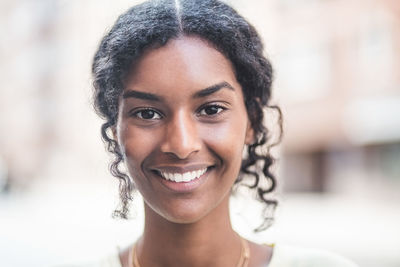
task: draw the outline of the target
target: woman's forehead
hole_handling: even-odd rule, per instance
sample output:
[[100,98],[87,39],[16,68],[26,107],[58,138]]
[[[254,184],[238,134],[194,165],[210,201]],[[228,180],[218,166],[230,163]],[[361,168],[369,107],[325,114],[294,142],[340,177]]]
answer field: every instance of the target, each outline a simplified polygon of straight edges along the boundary
[[152,87],[152,85],[164,87],[184,85],[191,85],[191,87],[203,88],[210,84],[219,83],[225,81],[229,83],[237,85],[236,79],[231,62],[221,53],[205,41],[196,37],[182,37],[182,38],[170,40],[165,46],[147,51],[140,59],[128,76],[126,87],[146,85]]

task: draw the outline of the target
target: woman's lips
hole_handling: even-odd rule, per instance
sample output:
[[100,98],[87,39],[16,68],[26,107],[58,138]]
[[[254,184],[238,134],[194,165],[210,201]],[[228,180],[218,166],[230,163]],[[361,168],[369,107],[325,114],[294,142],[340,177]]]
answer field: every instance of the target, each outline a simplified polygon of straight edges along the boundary
[[188,171],[183,173],[175,172],[163,171],[159,172],[160,176],[161,176],[166,179],[175,182],[189,182],[200,177],[201,176],[207,171],[207,168],[203,168],[203,169],[194,170],[192,171]]
[[183,171],[183,169],[171,168],[165,168],[152,170],[157,176],[157,180],[161,182],[162,185],[175,192],[189,192],[194,190],[203,184],[207,180],[210,170],[211,172],[212,167],[203,167],[195,169],[191,167],[189,171]]

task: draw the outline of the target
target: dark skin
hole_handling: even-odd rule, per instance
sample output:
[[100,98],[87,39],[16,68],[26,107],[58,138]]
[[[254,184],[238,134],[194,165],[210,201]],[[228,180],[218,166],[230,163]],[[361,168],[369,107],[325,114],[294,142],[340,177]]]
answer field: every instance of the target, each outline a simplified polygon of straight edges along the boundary
[[[250,144],[254,138],[244,103],[242,88],[237,81],[230,62],[219,52],[202,39],[191,37],[183,37],[169,41],[165,46],[146,52],[128,77],[124,92],[120,99],[118,122],[114,134],[123,153],[128,172],[144,199],[145,213],[145,226],[143,234],[137,243],[137,254],[141,267],[176,266],[213,266],[217,267],[236,266],[241,252],[241,242],[239,236],[232,229],[229,213],[229,201],[231,188],[240,170],[243,149],[246,144]],[[272,248],[249,242],[250,250],[250,267],[266,266],[272,256]],[[122,267],[128,266],[129,248],[120,252]]]

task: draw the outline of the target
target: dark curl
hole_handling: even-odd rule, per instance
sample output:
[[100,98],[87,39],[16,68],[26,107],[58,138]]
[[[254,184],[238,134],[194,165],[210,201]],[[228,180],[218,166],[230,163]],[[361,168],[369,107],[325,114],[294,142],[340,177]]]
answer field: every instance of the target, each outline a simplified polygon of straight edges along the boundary
[[[118,116],[118,101],[124,87],[124,83],[129,72],[146,50],[163,46],[170,40],[185,36],[197,36],[211,44],[231,61],[237,79],[243,90],[245,104],[251,124],[255,134],[255,142],[247,147],[247,154],[242,161],[241,172],[235,183],[243,182],[250,188],[256,190],[258,199],[266,204],[263,225],[256,230],[266,229],[272,221],[272,212],[277,205],[276,201],[265,196],[276,188],[276,179],[269,169],[274,162],[269,149],[280,141],[282,130],[282,116],[279,107],[269,105],[273,72],[270,63],[263,54],[263,45],[254,27],[250,24],[231,7],[219,1],[213,0],[150,0],[133,7],[119,17],[113,27],[103,38],[93,60],[92,70],[94,89],[94,106],[97,112],[105,121],[101,128],[102,137],[106,144],[107,150],[116,157],[109,167],[112,174],[120,180],[120,190],[121,208],[115,211],[114,215],[127,219],[129,203],[134,186],[127,174],[119,169],[119,165],[124,159],[117,143],[114,139],[111,129],[116,125]],[[263,123],[265,108],[271,108],[278,112],[278,123],[280,130],[277,142],[271,143],[270,133]]]

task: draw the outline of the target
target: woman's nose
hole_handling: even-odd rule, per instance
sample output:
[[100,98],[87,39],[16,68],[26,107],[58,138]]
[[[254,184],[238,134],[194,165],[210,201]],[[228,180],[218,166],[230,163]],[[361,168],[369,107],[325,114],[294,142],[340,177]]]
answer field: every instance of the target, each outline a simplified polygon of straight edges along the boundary
[[201,144],[197,130],[195,119],[189,115],[182,111],[178,113],[167,123],[166,130],[163,142],[161,146],[161,150],[162,152],[175,155],[178,159],[186,159],[192,154],[200,150]]

